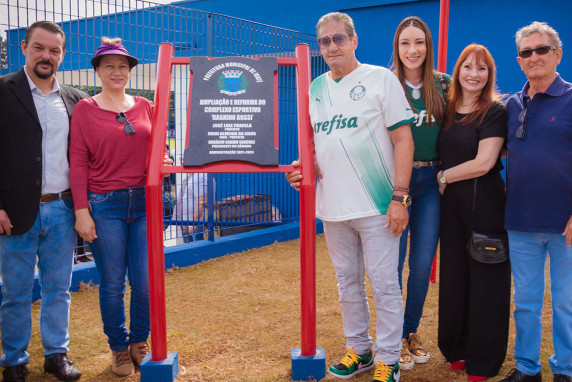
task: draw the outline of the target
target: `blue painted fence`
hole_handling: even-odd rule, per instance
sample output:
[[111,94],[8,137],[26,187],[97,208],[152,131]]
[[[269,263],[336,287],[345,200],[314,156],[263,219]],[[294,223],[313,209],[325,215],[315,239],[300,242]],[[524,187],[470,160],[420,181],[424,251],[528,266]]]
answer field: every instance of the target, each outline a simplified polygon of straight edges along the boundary
[[[302,43],[309,44],[312,50],[312,72],[314,76],[324,73],[326,67],[320,56],[314,35],[284,29],[227,16],[170,5],[161,5],[139,0],[111,0],[99,2],[31,2],[25,3],[15,0],[0,0],[0,33],[6,41],[6,61],[1,70],[2,74],[17,71],[24,65],[25,60],[20,47],[27,26],[37,20],[51,20],[59,23],[67,34],[66,53],[57,75],[59,81],[93,94],[98,92],[99,84],[90,62],[102,36],[121,37],[128,50],[139,59],[139,65],[132,71],[129,92],[152,100],[154,95],[157,53],[160,42],[169,42],[175,46],[177,56],[208,56],[217,57],[238,55],[255,57],[272,55],[282,57],[292,56],[296,45]],[[208,176],[205,194],[210,195],[207,202],[190,208],[199,208],[201,212],[198,220],[179,214],[182,203],[191,203],[180,196],[185,176],[178,174],[165,179],[164,193],[165,225],[165,244],[170,247],[166,251],[166,266],[194,263],[199,260],[246,249],[240,242],[248,242],[248,247],[263,245],[266,233],[241,233],[262,228],[275,238],[268,243],[285,238],[295,238],[297,234],[282,235],[281,230],[292,233],[299,216],[298,195],[287,183],[282,174],[244,174],[222,173]],[[295,72],[294,67],[279,67],[279,107],[280,143],[279,160],[281,164],[288,164],[298,156],[296,111]],[[179,66],[175,69],[167,144],[171,155],[178,165],[184,150],[189,69]],[[98,281],[88,247],[78,240],[74,288],[81,281]],[[203,234],[195,235],[193,243],[184,244],[180,225],[193,226]],[[182,261],[178,252],[191,256],[193,260]]]

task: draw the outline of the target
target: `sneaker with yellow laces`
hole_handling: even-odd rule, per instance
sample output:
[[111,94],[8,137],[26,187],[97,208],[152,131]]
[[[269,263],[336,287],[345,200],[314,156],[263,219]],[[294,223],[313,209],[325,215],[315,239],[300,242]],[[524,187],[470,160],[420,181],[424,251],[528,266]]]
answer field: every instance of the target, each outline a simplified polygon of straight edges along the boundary
[[409,370],[413,368],[414,364],[413,356],[412,355],[409,349],[409,345],[406,339],[402,338],[402,348],[400,354],[399,365],[400,369],[405,370]]
[[353,348],[348,348],[346,355],[342,359],[339,364],[333,365],[328,369],[329,374],[341,379],[348,379],[358,374],[374,368],[373,359],[373,355],[370,350],[368,354],[359,355],[355,354]]
[[417,333],[410,333],[408,338],[409,350],[411,352],[413,359],[415,363],[426,363],[430,359],[430,355],[428,351],[424,347]]
[[376,368],[372,382],[398,382],[400,379],[400,372],[399,363],[397,362],[391,367],[385,364],[382,361],[378,360],[376,362]]

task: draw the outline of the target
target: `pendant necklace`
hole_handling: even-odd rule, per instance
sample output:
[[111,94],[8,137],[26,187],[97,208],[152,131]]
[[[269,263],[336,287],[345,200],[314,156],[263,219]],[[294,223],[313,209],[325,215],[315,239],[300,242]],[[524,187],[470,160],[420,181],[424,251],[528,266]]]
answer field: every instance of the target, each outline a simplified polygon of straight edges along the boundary
[[411,89],[412,87],[412,98],[416,100],[417,100],[421,98],[421,94],[420,90],[421,86],[422,88],[423,82],[422,80],[418,85],[414,85],[406,79],[405,78],[405,82]]

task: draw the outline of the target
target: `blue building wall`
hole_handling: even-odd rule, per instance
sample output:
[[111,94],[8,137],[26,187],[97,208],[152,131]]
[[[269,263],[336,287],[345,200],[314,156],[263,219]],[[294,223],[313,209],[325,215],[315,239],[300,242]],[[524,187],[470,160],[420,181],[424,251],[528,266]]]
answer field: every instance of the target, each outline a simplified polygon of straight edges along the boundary
[[[315,25],[320,16],[331,11],[346,11],[354,19],[359,40],[357,56],[360,61],[385,66],[392,65],[392,41],[396,26],[403,18],[415,14],[426,21],[433,33],[435,52],[437,48],[440,0],[346,0],[314,1],[292,0],[274,1],[270,12],[267,0],[249,0],[247,7],[244,2],[230,0],[185,0],[171,3],[176,7],[161,6],[63,23],[63,27],[70,37],[68,51],[72,51],[65,60],[61,69],[72,70],[89,67],[89,58],[84,52],[93,52],[99,44],[99,35],[121,36],[130,41],[127,48],[146,63],[154,61],[157,54],[156,44],[167,40],[177,46],[177,55],[212,55],[231,50],[223,46],[214,47],[209,44],[209,33],[224,33],[224,29],[209,31],[207,17],[217,17],[222,14],[311,34],[315,33]],[[498,71],[498,86],[502,93],[512,93],[521,89],[525,78],[517,64],[514,36],[517,29],[534,21],[546,21],[559,32],[566,52],[567,43],[572,41],[572,23],[568,22],[572,11],[572,2],[568,0],[549,0],[542,2],[534,0],[450,0],[449,38],[447,64],[447,72],[451,73],[458,55],[466,45],[475,42],[488,46],[495,59]],[[7,35],[10,64],[23,65],[23,57],[20,52],[19,43],[23,38],[25,29],[10,31]],[[565,79],[572,80],[572,61],[565,55],[558,70]],[[135,35],[143,25],[145,34],[133,42],[129,37]],[[210,16],[202,12],[194,12],[193,9],[215,13]],[[244,34],[241,38],[248,40],[250,35]]]
[[[268,11],[268,2],[264,0],[248,0],[248,7],[242,2],[231,0],[187,0],[174,3],[176,5],[226,14],[259,22],[309,33],[315,33],[315,25],[320,16],[328,12],[341,11],[348,13],[355,21],[358,38],[357,58],[366,63],[388,66],[392,63],[392,42],[396,27],[403,18],[413,15],[421,17],[429,26],[433,34],[435,53],[437,50],[440,4],[439,0],[333,0],[325,1],[285,0],[272,2],[272,12]],[[564,46],[564,58],[558,70],[565,79],[572,82],[572,58],[567,58],[566,47],[572,43],[572,24],[569,19],[572,14],[572,2],[568,0],[549,0],[545,1],[529,0],[450,0],[449,39],[447,61],[447,73],[452,73],[457,57],[466,45],[474,42],[482,44],[489,48],[496,62],[498,71],[498,85],[501,93],[512,93],[520,90],[526,80],[516,61],[515,32],[521,27],[535,21],[546,21],[558,31]]]

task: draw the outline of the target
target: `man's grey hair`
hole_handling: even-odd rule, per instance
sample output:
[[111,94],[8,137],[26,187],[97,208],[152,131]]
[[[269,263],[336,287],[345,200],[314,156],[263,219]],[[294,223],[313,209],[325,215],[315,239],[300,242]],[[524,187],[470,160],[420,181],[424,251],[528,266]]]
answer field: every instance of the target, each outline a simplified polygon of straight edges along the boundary
[[339,12],[331,12],[321,17],[316,25],[316,31],[318,35],[321,27],[330,22],[334,21],[343,23],[347,34],[350,38],[356,35],[354,23],[352,19],[348,14]]
[[545,22],[534,21],[534,22],[527,26],[523,27],[517,31],[516,36],[516,40],[517,50],[520,50],[520,44],[522,40],[532,34],[536,33],[545,34],[550,38],[551,42],[557,49],[562,47],[562,43],[556,30],[550,26]]

